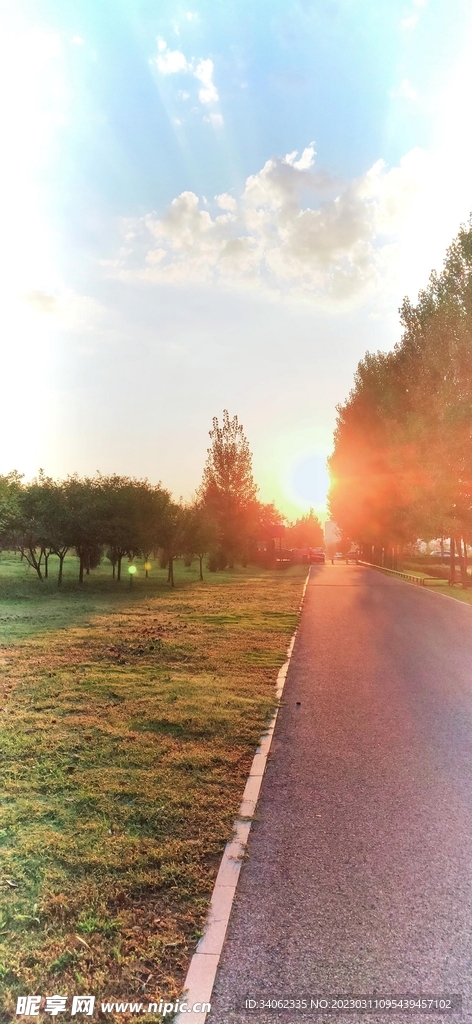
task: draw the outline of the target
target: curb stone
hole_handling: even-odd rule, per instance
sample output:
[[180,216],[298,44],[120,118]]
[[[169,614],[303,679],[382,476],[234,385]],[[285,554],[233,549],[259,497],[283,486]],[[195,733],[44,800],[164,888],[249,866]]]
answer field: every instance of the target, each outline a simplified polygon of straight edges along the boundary
[[[180,1001],[185,1000],[190,1007],[198,1003],[211,1003],[211,997],[241,868],[246,851],[248,838],[267,762],[278,713],[279,704],[275,709],[270,724],[262,736],[255,753],[237,817],[233,825],[234,832],[232,840],[225,847],[213,891],[205,927],[189,966]],[[298,624],[287,649],[287,657],[277,676],[275,691],[278,703],[281,698],[299,626]],[[173,1024],[204,1024],[208,1013],[192,1011],[178,1012]],[[305,581],[299,608],[301,614],[310,574],[310,569]]]

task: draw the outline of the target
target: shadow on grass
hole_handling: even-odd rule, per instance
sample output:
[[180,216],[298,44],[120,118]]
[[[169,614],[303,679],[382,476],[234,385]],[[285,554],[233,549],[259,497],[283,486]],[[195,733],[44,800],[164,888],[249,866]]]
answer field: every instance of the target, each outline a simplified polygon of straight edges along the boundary
[[[62,587],[58,589],[56,559],[50,558],[49,579],[40,581],[35,572],[15,555],[3,552],[0,556],[0,629],[2,636],[0,648],[50,632],[85,624],[98,615],[119,612],[162,596],[166,597],[197,587],[213,586],[247,580],[255,576],[270,575],[267,571],[255,567],[239,568],[229,571],[213,573],[202,582],[198,579],[198,564],[186,568],[179,560],[175,565],[175,591],[167,583],[167,570],[154,567],[146,579],[142,560],[133,561],[138,570],[130,587],[127,569],[128,563],[124,562],[121,582],[112,578],[110,565],[104,563],[84,578],[83,585],[77,581],[78,559],[69,555],[64,562],[64,578]],[[238,616],[230,616],[228,620],[237,621]],[[223,615],[221,624],[225,624]]]

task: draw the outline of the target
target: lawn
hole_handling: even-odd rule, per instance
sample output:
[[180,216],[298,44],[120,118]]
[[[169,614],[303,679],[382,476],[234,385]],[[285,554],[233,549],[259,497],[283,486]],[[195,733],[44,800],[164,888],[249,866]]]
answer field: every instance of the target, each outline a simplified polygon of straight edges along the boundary
[[[426,585],[427,589],[435,593],[444,595],[451,598],[467,603],[472,604],[472,588],[470,587],[463,589],[460,582],[459,573],[456,568],[456,583],[451,587],[446,579],[440,583],[431,583]],[[399,571],[413,575],[421,579],[435,577],[436,566],[427,566],[425,571],[419,566],[417,561],[404,561],[399,568]]]
[[92,994],[99,998],[155,1000],[180,994],[189,960],[201,931],[221,853],[229,837],[258,738],[274,707],[274,683],[294,629],[306,570],[300,566],[279,573],[250,568],[211,574],[200,584],[196,567],[177,566],[175,591],[166,586],[165,571],[153,568],[147,580],[140,566],[130,590],[128,580],[112,581],[110,567],[100,567],[78,586],[75,559],[68,559],[62,592],[57,589],[52,558],[50,579],[41,583],[16,556],[0,558],[0,698],[2,731],[0,853],[0,979],[3,1021],[14,1019],[17,995]]

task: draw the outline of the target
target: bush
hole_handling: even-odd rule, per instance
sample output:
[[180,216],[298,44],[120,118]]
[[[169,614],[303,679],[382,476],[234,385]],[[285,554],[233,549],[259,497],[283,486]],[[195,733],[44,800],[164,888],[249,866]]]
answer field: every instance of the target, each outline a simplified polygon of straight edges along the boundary
[[228,564],[228,560],[226,554],[222,548],[210,550],[207,565],[210,572],[215,572],[218,570],[224,570]]
[[207,567],[210,572],[216,572],[218,567],[218,560],[216,552],[210,552],[207,563]]

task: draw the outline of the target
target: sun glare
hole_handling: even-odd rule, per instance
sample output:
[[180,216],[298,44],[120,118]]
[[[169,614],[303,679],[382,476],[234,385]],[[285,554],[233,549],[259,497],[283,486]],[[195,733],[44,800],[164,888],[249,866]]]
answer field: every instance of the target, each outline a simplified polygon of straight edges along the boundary
[[286,432],[278,437],[273,437],[270,449],[265,451],[260,466],[256,466],[256,477],[261,486],[261,500],[274,500],[277,507],[292,520],[312,509],[323,519],[327,516],[327,496],[330,484],[327,466],[327,458],[330,451],[328,437],[322,441],[313,437],[313,431],[298,430]]

